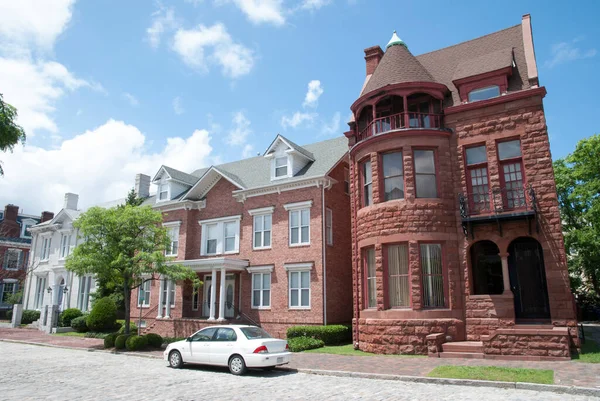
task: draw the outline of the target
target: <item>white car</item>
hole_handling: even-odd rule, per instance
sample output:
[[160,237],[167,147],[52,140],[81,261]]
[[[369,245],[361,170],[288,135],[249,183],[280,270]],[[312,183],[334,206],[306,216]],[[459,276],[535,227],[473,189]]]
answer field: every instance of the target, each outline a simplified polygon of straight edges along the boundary
[[225,325],[223,326],[211,326],[200,330],[185,340],[169,344],[164,352],[164,359],[174,368],[180,368],[185,363],[201,364],[221,366],[228,366],[231,373],[237,375],[243,375],[248,368],[262,368],[268,370],[272,369],[279,365],[288,364],[291,360],[291,355],[287,341],[273,338],[264,330],[260,327],[244,325]]

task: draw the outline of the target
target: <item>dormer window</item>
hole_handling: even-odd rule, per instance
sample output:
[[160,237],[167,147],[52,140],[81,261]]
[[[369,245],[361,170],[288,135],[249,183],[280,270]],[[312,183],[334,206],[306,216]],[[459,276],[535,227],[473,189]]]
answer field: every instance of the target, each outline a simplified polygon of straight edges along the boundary
[[275,177],[278,178],[283,177],[287,177],[288,175],[288,157],[279,157],[275,158]]
[[500,96],[500,89],[498,85],[490,86],[473,90],[468,93],[468,101],[471,102],[477,101],[484,100]]
[[159,184],[158,196],[158,200],[161,201],[165,201],[169,199],[169,186],[167,183],[163,182]]

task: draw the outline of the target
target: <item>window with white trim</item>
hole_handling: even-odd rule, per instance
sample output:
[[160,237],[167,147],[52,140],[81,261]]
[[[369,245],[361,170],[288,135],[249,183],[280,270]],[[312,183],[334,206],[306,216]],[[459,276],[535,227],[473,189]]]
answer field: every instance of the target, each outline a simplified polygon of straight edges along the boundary
[[310,271],[289,271],[289,307],[294,308],[303,309],[310,308]]
[[158,187],[158,200],[160,201],[164,201],[169,200],[169,184],[165,182],[161,182]]
[[272,219],[272,214],[265,214],[261,215],[253,215],[253,249],[260,249],[271,248],[271,241]]
[[51,242],[51,237],[45,237],[42,242],[42,246],[41,259],[42,261],[46,261],[48,260],[50,256]]
[[239,253],[240,223],[241,216],[232,216],[223,218],[200,221],[202,228],[202,232],[201,255],[210,255]]
[[169,238],[169,245],[165,252],[166,256],[177,256],[178,252],[179,232],[179,225],[167,227],[167,234]]
[[142,306],[146,307],[150,305],[150,301],[151,287],[152,280],[148,279],[147,280],[143,282],[139,289],[138,303],[138,307]]
[[333,237],[332,216],[332,210],[328,208],[326,210],[326,237],[327,245],[333,245]]
[[175,306],[175,282],[171,282],[171,289],[172,290],[168,291],[168,285],[170,281],[171,280],[163,279],[162,282],[162,306],[166,305],[167,296],[168,296],[170,301],[171,307]]
[[36,280],[36,288],[34,302],[34,308],[36,309],[40,309],[43,305],[43,301],[44,295],[46,288],[46,278],[44,277],[37,277]]
[[210,255],[217,254],[218,235],[217,237],[218,224],[210,224],[206,225],[206,229],[205,230],[206,234],[205,245],[205,254]]
[[6,304],[8,300],[9,297],[13,294],[17,292],[18,288],[18,283],[16,282],[6,282],[6,281],[1,285],[0,298],[0,303],[2,304]]
[[224,253],[232,252],[236,252],[236,241],[237,221],[223,223],[224,229]]
[[282,157],[276,157],[275,160],[275,176],[276,178],[287,177],[288,175],[288,158],[289,157],[286,156]]
[[19,249],[7,249],[4,254],[3,268],[6,270],[18,270],[22,263],[23,251]]
[[37,223],[34,221],[23,221],[22,224],[21,237],[24,238],[31,238],[32,236],[30,232],[29,233],[29,228],[35,225]]
[[71,235],[69,234],[62,234],[61,239],[60,258],[63,259],[69,255],[70,251]]
[[89,303],[90,292],[91,288],[92,278],[91,276],[84,276],[79,277],[79,281],[78,304],[78,309],[84,312],[88,311]]
[[271,272],[265,272],[261,273],[252,273],[252,309],[266,309],[270,308],[271,278]]
[[310,243],[310,208],[305,208],[307,209],[293,210],[289,212],[290,236],[290,245],[301,245]]

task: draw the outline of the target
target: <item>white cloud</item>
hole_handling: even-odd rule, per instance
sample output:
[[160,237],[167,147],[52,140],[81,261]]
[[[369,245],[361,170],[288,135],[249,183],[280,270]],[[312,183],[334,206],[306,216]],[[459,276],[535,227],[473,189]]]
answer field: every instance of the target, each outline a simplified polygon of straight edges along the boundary
[[172,104],[175,114],[180,115],[184,113],[185,111],[182,100],[179,96],[178,96],[173,99]]
[[317,107],[319,98],[323,93],[324,91],[319,80],[311,80],[308,85],[308,90],[305,96],[305,99],[303,105],[305,107]]
[[[62,142],[54,149],[44,149],[30,145],[16,147],[13,153],[1,154],[4,164],[5,176],[0,182],[0,204],[16,202],[28,213],[36,214],[43,210],[58,212],[61,208],[65,191],[80,194],[80,207],[86,208],[91,205],[124,197],[134,184],[135,174],[144,173],[152,176],[163,163],[186,172],[205,166],[211,162],[211,137],[207,130],[196,130],[187,138],[176,137],[167,139],[166,145],[161,152],[148,152],[145,135],[137,128],[121,121],[109,120],[105,124]],[[21,194],[20,199],[15,199],[15,194]],[[35,194],[35,196],[25,196],[25,194]]]
[[306,122],[311,122],[318,116],[317,113],[306,113],[297,111],[290,117],[284,115],[281,119],[281,124],[284,129],[287,129],[288,127],[295,128]]
[[336,112],[333,116],[331,121],[332,122],[323,124],[322,131],[323,134],[330,135],[335,135],[339,133],[340,127],[341,118],[341,114],[340,112]]
[[0,1],[0,49],[13,53],[24,54],[31,47],[35,47],[45,51],[50,51],[59,35],[64,31],[72,16],[72,10],[75,0],[55,0],[51,1],[27,0],[9,1]]
[[124,92],[123,95],[124,98],[129,102],[131,106],[135,107],[139,106],[139,100],[133,95],[127,92]]
[[308,10],[317,10],[331,3],[331,0],[303,0],[301,6],[299,6],[303,9]]
[[19,115],[18,122],[25,128],[27,135],[34,135],[37,130],[44,129],[54,133],[59,132],[53,117],[56,102],[66,93],[85,87],[99,91],[105,91],[100,85],[76,77],[62,64],[52,61],[47,62],[43,61],[35,62],[29,59],[10,59],[0,57],[0,87],[4,96],[4,100],[16,107]]
[[242,154],[242,158],[246,158],[253,157],[254,155],[254,146],[250,144],[246,144],[243,150]]
[[150,26],[146,31],[148,40],[152,47],[157,48],[161,41],[162,36],[165,32],[177,28],[175,17],[174,9],[161,6],[159,6],[159,9],[152,14],[152,22]]
[[586,50],[582,50],[581,48],[574,45],[582,40],[582,37],[578,37],[570,42],[560,42],[553,45],[551,50],[552,58],[546,61],[544,67],[551,68],[555,66],[581,59],[584,59],[593,57],[597,54],[597,50],[593,48]]
[[185,3],[191,4],[195,7],[203,3],[204,0],[184,0]]
[[233,124],[233,128],[229,132],[225,140],[227,144],[232,145],[242,145],[246,143],[247,138],[252,132],[250,127],[251,123],[249,119],[245,115],[242,111],[237,111],[234,115],[232,122]]
[[234,3],[247,17],[253,24],[269,23],[278,26],[282,26],[285,22],[284,9],[282,0],[233,0]]
[[221,23],[217,23],[211,26],[199,25],[197,28],[188,30],[184,29],[180,29],[175,33],[173,45],[173,49],[181,57],[185,64],[200,72],[208,72],[210,64],[220,65],[223,75],[232,78],[238,78],[249,73],[254,65],[254,55],[252,50],[234,41],[227,31],[226,27]]

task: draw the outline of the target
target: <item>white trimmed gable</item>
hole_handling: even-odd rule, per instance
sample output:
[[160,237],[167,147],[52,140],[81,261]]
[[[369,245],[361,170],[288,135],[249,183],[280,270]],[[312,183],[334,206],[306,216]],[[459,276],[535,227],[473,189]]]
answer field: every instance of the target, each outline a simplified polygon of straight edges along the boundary
[[241,190],[245,190],[245,187],[228,176],[212,165],[204,174],[188,192],[183,199],[186,200],[198,200],[203,199],[213,186],[219,181],[223,178],[225,179]]
[[271,181],[293,177],[309,163],[314,161],[314,158],[308,156],[305,151],[303,153],[296,144],[295,146],[279,134],[264,154],[265,158],[271,159],[270,167],[271,171]]

